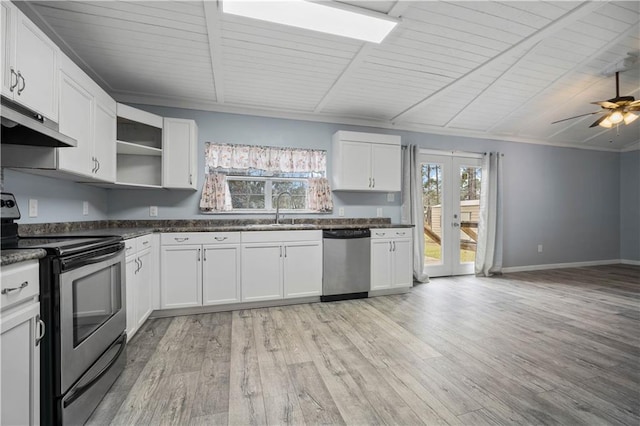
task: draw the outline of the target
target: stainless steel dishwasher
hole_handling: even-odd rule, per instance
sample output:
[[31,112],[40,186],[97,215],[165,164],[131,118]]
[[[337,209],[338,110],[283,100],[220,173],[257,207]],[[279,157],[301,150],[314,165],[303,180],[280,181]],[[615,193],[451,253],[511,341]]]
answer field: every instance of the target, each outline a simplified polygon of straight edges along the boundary
[[322,302],[367,297],[370,287],[370,240],[371,234],[369,229],[340,229],[323,231],[323,292],[321,298]]

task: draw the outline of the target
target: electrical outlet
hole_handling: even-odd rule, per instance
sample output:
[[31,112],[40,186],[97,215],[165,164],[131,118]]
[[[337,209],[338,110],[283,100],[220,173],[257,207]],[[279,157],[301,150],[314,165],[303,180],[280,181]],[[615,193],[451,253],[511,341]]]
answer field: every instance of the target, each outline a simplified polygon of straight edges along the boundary
[[388,193],[387,196],[387,202],[393,202],[395,199],[395,194],[393,193]]
[[37,217],[38,215],[38,200],[36,199],[29,199],[29,217]]
[[149,216],[152,217],[157,217],[158,215],[158,207],[156,206],[150,206],[149,209]]
[[383,215],[383,209],[381,208],[377,208],[377,217],[382,217]]
[[543,251],[543,245],[541,244],[539,244],[537,249],[538,251],[538,253],[542,253]]
[[85,216],[89,214],[89,205],[88,201],[83,201],[83,207],[82,214],[85,215]]
[[338,213],[339,217],[344,217],[345,213],[345,211],[343,207],[341,207],[338,209]]

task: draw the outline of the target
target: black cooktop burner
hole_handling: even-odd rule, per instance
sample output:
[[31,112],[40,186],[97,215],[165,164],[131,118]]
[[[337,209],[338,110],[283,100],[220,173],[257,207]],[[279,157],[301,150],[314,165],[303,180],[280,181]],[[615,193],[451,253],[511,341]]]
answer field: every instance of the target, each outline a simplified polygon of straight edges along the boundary
[[67,236],[63,237],[53,236],[31,236],[29,237],[20,237],[16,240],[6,244],[3,244],[2,249],[33,249],[37,248],[46,250],[48,254],[52,254],[60,256],[96,249],[121,242],[122,238],[118,236]]

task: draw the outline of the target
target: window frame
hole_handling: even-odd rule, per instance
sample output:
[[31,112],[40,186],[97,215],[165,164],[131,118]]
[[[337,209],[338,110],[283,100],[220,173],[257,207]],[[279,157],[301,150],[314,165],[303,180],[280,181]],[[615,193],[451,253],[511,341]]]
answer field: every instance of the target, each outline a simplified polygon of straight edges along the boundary
[[[290,214],[295,213],[322,213],[308,208],[308,189],[309,191],[308,181],[311,177],[292,177],[262,176],[230,175],[226,175],[227,182],[235,180],[236,181],[261,181],[265,182],[264,194],[265,200],[265,209],[236,209],[232,207],[232,209],[223,213],[231,214],[238,213],[253,213],[257,214],[268,213],[275,213],[276,209],[272,202],[273,196],[273,182],[286,181],[291,181],[304,182],[306,185],[305,209],[285,209],[281,208],[280,212],[285,212]],[[218,215],[220,212],[216,212]]]

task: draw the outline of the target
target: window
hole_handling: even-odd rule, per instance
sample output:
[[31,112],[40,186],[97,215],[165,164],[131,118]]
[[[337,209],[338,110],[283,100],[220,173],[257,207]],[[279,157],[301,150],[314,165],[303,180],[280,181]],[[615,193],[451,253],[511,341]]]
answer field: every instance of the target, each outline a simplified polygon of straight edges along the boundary
[[220,144],[206,143],[205,148],[206,177],[199,209],[204,213],[235,212],[266,212],[275,210],[277,197],[284,192],[289,193],[280,198],[280,208],[284,210],[323,212],[332,210],[331,192],[326,177],[326,151],[289,148]]

